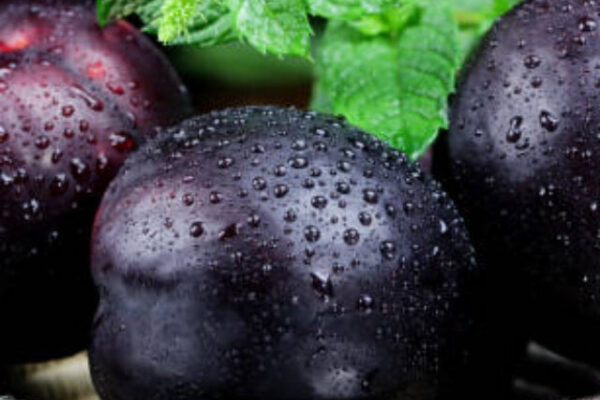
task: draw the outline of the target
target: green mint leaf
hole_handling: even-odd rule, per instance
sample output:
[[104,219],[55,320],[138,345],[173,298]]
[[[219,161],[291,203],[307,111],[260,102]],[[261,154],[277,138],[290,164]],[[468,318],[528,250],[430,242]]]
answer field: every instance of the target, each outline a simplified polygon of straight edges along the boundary
[[137,14],[145,24],[143,30],[150,33],[157,34],[160,40],[166,44],[196,44],[204,47],[228,42],[236,39],[232,17],[224,0],[97,0],[97,10],[100,23],[104,25],[112,20],[133,14]]
[[312,32],[308,18],[305,0],[228,0],[229,5],[239,36],[261,52],[277,55],[294,55],[308,57],[310,52],[310,40]]
[[354,21],[358,20],[366,16],[381,14],[393,8],[401,7],[406,1],[399,0],[308,0],[309,9],[311,14],[333,20]]
[[[170,11],[163,7],[160,12],[149,25],[146,30],[157,31],[160,40],[167,44],[193,44],[202,47],[206,47],[234,41],[237,37],[234,26],[234,20],[224,0],[205,0],[198,3],[198,0],[184,0],[190,4],[189,8],[183,13],[176,10]],[[183,0],[177,0],[173,3],[178,3]],[[193,7],[191,3],[196,3]],[[169,17],[171,14],[174,18]]]
[[[148,4],[148,0],[97,0],[97,11],[99,22],[103,26],[112,20],[124,17],[138,12],[141,8],[145,8]],[[152,4],[157,2],[151,1]]]
[[107,5],[106,4],[106,0],[96,0],[96,11],[99,24],[103,27],[107,25],[109,20],[109,10]]
[[523,0],[495,0],[494,3],[494,12],[496,16],[498,16],[502,15],[508,11],[522,1]]
[[440,128],[447,127],[447,98],[454,89],[455,77],[458,67],[458,49],[457,26],[450,9],[444,1],[427,0],[427,5],[422,8],[420,18],[412,24],[407,26],[397,37],[389,36],[368,37],[341,23],[329,23],[317,55],[317,69],[319,97],[313,106],[319,109],[329,102],[334,112],[343,115],[352,123],[376,135],[409,155],[413,159],[418,157],[434,140]]
[[146,0],[143,4],[136,8],[135,14],[136,14],[141,18],[143,22],[149,25],[154,21],[160,18],[162,8],[164,4],[165,0]]
[[389,33],[394,34],[401,30],[405,26],[417,15],[420,9],[415,2],[407,1],[404,5],[390,9],[379,14],[368,15],[354,21],[348,21],[348,24],[357,29],[364,34],[372,36],[376,35]]
[[161,14],[160,19],[158,22],[158,37],[160,41],[167,43],[174,40],[183,35],[187,34],[189,26],[193,23],[198,11],[197,6],[197,0],[166,0],[161,7]]
[[309,57],[312,31],[308,18],[308,11],[305,0],[98,0],[97,8],[100,21],[104,23],[116,18],[120,18],[134,13],[140,16],[145,24],[144,30],[158,35],[159,40],[166,44],[194,44],[206,47],[224,43],[239,39],[245,41],[263,53],[269,53],[280,56],[293,55]]

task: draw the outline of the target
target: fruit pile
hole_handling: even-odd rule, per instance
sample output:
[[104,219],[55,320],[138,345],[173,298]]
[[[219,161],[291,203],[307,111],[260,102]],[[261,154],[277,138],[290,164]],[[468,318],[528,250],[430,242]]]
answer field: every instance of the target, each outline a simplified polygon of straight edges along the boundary
[[[433,148],[433,177],[399,151],[334,115],[270,106],[231,108],[194,117],[189,96],[167,59],[147,37],[122,20],[100,28],[91,1],[39,0],[0,3],[0,325],[0,362],[0,366],[56,359],[88,348],[93,381],[102,400],[190,400],[205,399],[272,400],[508,399],[512,380],[530,339],[573,359],[598,366],[600,357],[596,339],[600,333],[600,165],[596,161],[600,146],[600,44],[597,27],[600,5],[593,1],[528,0],[498,21],[464,70],[451,109],[451,125]],[[557,395],[588,394],[570,391],[558,376]]]

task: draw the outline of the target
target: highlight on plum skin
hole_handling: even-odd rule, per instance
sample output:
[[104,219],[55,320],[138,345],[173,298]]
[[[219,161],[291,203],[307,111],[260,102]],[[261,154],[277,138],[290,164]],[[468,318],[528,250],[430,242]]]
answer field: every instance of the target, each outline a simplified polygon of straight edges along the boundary
[[473,318],[467,297],[478,270],[463,221],[439,185],[403,156],[373,137],[332,116],[275,107],[251,107],[215,112],[186,121],[167,130],[130,157],[106,193],[96,219],[92,244],[92,270],[101,298],[95,320],[91,352],[92,375],[102,400],[293,399],[429,399],[459,389],[455,378],[465,365]]
[[[4,37],[0,42],[0,52],[4,53],[22,50],[26,49],[30,45],[31,41],[30,36],[24,32],[18,32],[15,32],[13,36],[8,36]],[[34,35],[37,33],[33,33]]]
[[126,158],[160,126],[168,125],[191,113],[189,97],[182,83],[164,56],[147,38],[126,22],[116,22],[103,29],[97,26],[93,1],[38,0],[23,2],[3,2],[0,6],[0,306],[1,324],[12,328],[4,331],[0,345],[0,360],[7,362],[36,361],[68,354],[85,347],[96,301],[89,273],[89,238],[95,210],[106,187]]

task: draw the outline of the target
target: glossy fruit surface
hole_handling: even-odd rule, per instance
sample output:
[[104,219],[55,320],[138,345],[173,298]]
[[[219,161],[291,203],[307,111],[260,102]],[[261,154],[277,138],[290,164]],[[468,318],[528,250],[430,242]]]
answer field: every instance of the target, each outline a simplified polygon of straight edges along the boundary
[[[439,144],[434,169],[457,203],[464,216],[481,259],[496,274],[496,302],[505,306],[512,303],[514,312],[531,307],[525,320],[531,324],[536,339],[564,354],[600,363],[600,348],[596,345],[600,330],[600,110],[600,42],[599,32],[600,4],[594,1],[530,0],[519,6],[496,24],[464,73],[452,106],[450,131]],[[524,328],[519,322],[505,325],[507,329]]]
[[462,340],[471,327],[463,290],[477,271],[472,250],[460,216],[439,185],[394,150],[334,117],[288,109],[253,107],[211,113],[188,121],[168,131],[131,157],[109,188],[97,215],[93,243],[93,274],[102,299],[96,316],[91,355],[92,373],[103,400],[172,399],[386,399],[399,398],[430,399],[448,389],[447,380],[461,368],[467,351]]
[[155,126],[172,123],[190,112],[189,101],[181,83],[159,50],[146,38],[125,22],[117,22],[102,30],[96,24],[92,1],[7,1],[0,4],[0,322],[4,327],[0,344],[0,360],[5,362],[38,360],[65,354],[84,347],[95,303],[89,272],[89,239],[94,213],[105,188],[125,159],[144,137],[152,135]]

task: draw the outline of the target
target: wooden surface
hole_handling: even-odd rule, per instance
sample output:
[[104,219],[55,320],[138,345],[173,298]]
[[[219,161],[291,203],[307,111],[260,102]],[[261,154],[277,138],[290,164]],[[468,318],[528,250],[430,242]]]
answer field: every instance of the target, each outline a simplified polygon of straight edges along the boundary
[[9,369],[8,376],[8,381],[12,394],[19,399],[36,400],[99,400],[94,389],[89,372],[88,358],[86,353],[81,353],[67,359],[40,364],[34,364],[14,367]]

